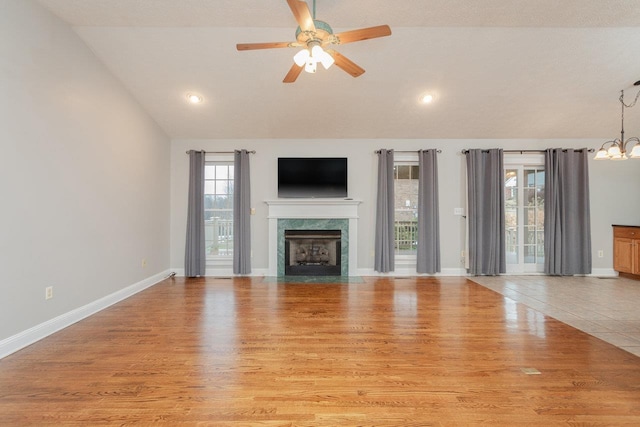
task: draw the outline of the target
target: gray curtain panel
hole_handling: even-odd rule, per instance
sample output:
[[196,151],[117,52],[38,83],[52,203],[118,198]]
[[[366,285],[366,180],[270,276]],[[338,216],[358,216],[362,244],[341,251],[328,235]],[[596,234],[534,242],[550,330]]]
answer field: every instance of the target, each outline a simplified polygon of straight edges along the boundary
[[467,154],[468,210],[469,238],[469,273],[473,275],[495,275],[506,272],[505,235],[503,149],[497,149],[483,150],[479,149],[470,149]]
[[234,221],[233,274],[251,274],[251,244],[250,221],[250,211],[251,207],[250,198],[250,178],[249,155],[247,150],[242,149],[234,151],[234,212],[233,210]]
[[187,223],[185,258],[185,276],[189,277],[204,276],[206,267],[205,240],[204,217],[204,181],[205,159],[205,152],[190,150],[189,155],[190,168],[189,169],[189,181]]
[[439,214],[438,180],[437,157],[437,150],[433,149],[419,151],[419,178],[418,201],[418,236],[417,259],[417,272],[422,273],[433,274],[441,271],[440,259]]
[[556,275],[590,274],[592,268],[588,160],[588,149],[581,150],[565,149],[546,149],[545,154],[545,220],[544,237],[545,261],[544,270],[545,274]]
[[375,242],[375,247],[374,270],[380,272],[389,272],[394,270],[394,258],[395,254],[394,247],[395,240],[394,235],[394,155],[393,150],[379,149],[376,215]]

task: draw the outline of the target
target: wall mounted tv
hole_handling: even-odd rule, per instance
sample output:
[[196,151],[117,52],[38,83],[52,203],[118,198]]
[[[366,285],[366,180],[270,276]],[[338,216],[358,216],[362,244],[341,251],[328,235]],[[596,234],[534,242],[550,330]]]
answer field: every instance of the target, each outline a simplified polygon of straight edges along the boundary
[[285,198],[342,198],[347,197],[347,158],[278,158],[278,197]]

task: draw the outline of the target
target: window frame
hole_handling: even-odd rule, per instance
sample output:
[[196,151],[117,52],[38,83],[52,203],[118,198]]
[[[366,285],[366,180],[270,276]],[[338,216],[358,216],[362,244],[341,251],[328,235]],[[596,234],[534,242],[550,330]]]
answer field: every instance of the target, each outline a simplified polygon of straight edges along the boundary
[[[394,258],[396,262],[396,266],[399,267],[409,268],[417,265],[416,253],[404,254],[400,254],[395,248],[395,243],[397,240],[395,233],[396,228],[395,223],[398,218],[394,218]],[[419,169],[419,158],[417,152],[409,152],[405,153],[394,153],[394,173],[396,166],[415,166]],[[394,195],[396,194],[396,190],[395,186],[396,182],[395,173],[394,176]],[[396,212],[395,203],[395,199],[394,202],[394,217]],[[416,199],[418,196],[418,191],[416,188]],[[417,216],[417,203],[416,205],[415,211]]]
[[[205,154],[205,167],[208,165],[221,165],[234,166],[234,154]],[[218,264],[221,266],[228,266],[232,265],[233,253],[221,255],[214,255],[207,253],[206,258],[208,264]],[[232,182],[234,181],[234,177],[230,177],[228,180]],[[233,221],[233,208],[231,208],[231,217]],[[206,189],[206,183],[207,179],[205,177],[205,187]],[[230,225],[233,230],[233,222]],[[207,194],[205,189],[205,196]]]

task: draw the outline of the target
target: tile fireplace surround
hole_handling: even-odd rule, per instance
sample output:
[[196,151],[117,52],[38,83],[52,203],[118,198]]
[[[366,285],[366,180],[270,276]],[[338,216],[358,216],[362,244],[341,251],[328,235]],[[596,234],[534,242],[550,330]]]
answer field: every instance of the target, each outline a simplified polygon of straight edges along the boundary
[[268,276],[284,276],[284,264],[283,260],[284,248],[284,229],[342,229],[342,276],[356,276],[357,266],[358,207],[361,201],[344,199],[279,199],[264,201],[268,206],[269,236],[269,259]]

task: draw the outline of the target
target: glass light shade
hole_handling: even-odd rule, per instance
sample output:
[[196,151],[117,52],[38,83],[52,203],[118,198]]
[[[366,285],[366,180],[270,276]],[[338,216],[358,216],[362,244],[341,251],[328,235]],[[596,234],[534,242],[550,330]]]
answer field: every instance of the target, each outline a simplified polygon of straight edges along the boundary
[[309,73],[315,73],[317,68],[317,64],[315,60],[311,57],[309,57],[306,61],[305,67],[305,71]]
[[316,62],[321,62],[324,68],[327,69],[332,66],[335,61],[332,56],[327,53],[318,45],[312,47],[311,56]]
[[305,65],[310,55],[309,51],[307,49],[303,49],[296,53],[293,58],[296,65],[297,65],[301,67]]
[[596,160],[604,160],[609,159],[609,156],[607,152],[608,151],[603,148],[599,149],[601,150],[598,150],[594,158]]
[[621,153],[621,154],[613,156],[611,156],[611,160],[627,160],[628,158],[626,154],[625,153]]
[[616,157],[620,157],[622,153],[621,154],[620,146],[617,144],[613,144],[607,151],[609,156],[613,158]]
[[633,158],[640,158],[640,143],[637,143],[633,148],[630,154],[630,157]]
[[320,61],[325,69],[329,69],[334,63],[335,61],[333,57],[329,54],[327,52],[323,51],[321,57],[320,56]]

